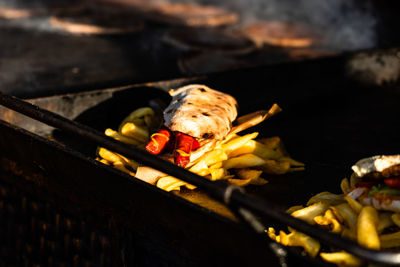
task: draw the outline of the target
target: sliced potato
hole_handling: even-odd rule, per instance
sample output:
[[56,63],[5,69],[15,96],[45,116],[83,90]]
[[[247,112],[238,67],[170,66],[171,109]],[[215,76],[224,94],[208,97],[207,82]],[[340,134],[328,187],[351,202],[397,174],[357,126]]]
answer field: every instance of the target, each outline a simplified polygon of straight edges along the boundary
[[163,177],[158,180],[156,186],[166,191],[178,190],[179,191],[181,186],[184,186],[189,184],[176,178],[171,176],[166,176],[164,177]]
[[377,227],[378,234],[379,233],[380,233],[387,228],[393,225],[394,225],[394,221],[392,219],[392,213],[390,212],[379,212],[379,223]]
[[269,174],[276,175],[280,175],[288,172],[290,168],[290,162],[288,161],[283,161],[269,160],[263,159],[265,160],[265,164],[264,164],[259,167],[264,173]]
[[336,217],[340,217],[344,221],[345,225],[351,229],[353,229],[356,227],[358,214],[351,208],[349,204],[345,203],[343,203],[332,207],[331,208],[332,210],[336,216]]
[[143,118],[146,116],[154,116],[155,114],[154,110],[149,107],[144,107],[136,109],[132,112],[122,121],[121,126],[128,122],[132,122],[136,124],[138,123],[138,120],[136,119],[142,119],[143,122],[142,124],[137,124],[142,126],[144,125],[144,121]]
[[202,176],[208,175],[210,172],[210,170],[207,165],[205,161],[199,161],[198,163],[189,168],[189,172],[190,171],[199,175]]
[[331,232],[339,234],[342,230],[342,226],[340,222],[338,221],[337,217],[333,214],[332,210],[328,209],[323,216],[320,215],[315,217],[314,220],[316,224],[321,225],[329,226]]
[[346,194],[350,192],[350,184],[348,179],[347,178],[343,178],[345,179],[342,179],[340,186],[343,193]]
[[328,208],[330,206],[322,202],[318,202],[299,210],[294,211],[291,215],[297,218],[305,221],[311,224],[315,224],[314,219],[317,216],[324,214],[324,213]]
[[261,143],[270,149],[274,149],[273,150],[277,149],[280,145],[281,141],[280,137],[276,136],[272,136],[274,137],[262,138],[256,140]]
[[128,137],[138,140],[140,142],[145,142],[149,140],[149,134],[148,130],[133,123],[129,122],[126,122],[121,128],[121,134]]
[[329,205],[335,205],[340,204],[345,202],[344,198],[342,194],[338,195],[327,191],[325,191],[315,195],[308,200],[307,205],[308,206],[315,203],[319,202],[323,202]]
[[216,180],[222,179],[229,174],[226,169],[222,168],[218,168],[214,169],[210,169],[211,179],[211,180],[215,181]]
[[266,162],[261,158],[255,155],[251,154],[246,154],[233,158],[231,158],[227,160],[223,163],[223,167],[227,169],[236,168],[246,168],[264,165]]
[[371,249],[380,250],[380,242],[379,237],[377,231],[377,227],[379,223],[379,218],[376,209],[371,206],[364,206],[360,213],[358,217],[357,224],[357,240],[359,244],[367,248]]
[[400,231],[398,232],[392,233],[390,234],[380,235],[381,248],[389,248],[400,247]]
[[289,234],[285,234],[282,230],[280,233],[280,243],[281,243],[286,246],[298,246],[303,247],[306,252],[312,257],[315,257],[318,253],[320,249],[320,243],[316,240],[300,232],[294,231]]
[[287,209],[286,212],[290,214],[291,214],[296,211],[304,208],[304,206],[300,205],[295,205],[297,206],[293,206]]
[[228,179],[228,182],[234,184],[238,186],[245,186],[249,184],[250,184],[251,180],[252,179],[245,179],[247,180],[241,179],[235,179],[232,178]]
[[131,171],[126,168],[123,162],[113,162],[113,167],[132,176],[135,176],[135,173]]
[[229,157],[230,153],[237,149],[241,147],[249,141],[257,137],[258,133],[259,132],[256,132],[252,133],[242,136],[233,139],[227,143],[222,145],[222,148]]
[[360,266],[362,265],[362,261],[356,257],[344,251],[339,251],[341,252],[329,252],[331,253],[321,252],[320,254],[321,258],[328,262],[339,265],[340,266]]
[[258,179],[262,173],[262,172],[263,171],[254,169],[246,168],[242,168],[244,169],[240,169],[236,170],[236,172],[237,176],[241,179],[245,179],[245,180],[249,179],[254,180]]
[[102,158],[108,161],[109,162],[113,163],[114,162],[119,162],[123,161],[123,159],[115,153],[108,150],[108,149],[101,147],[99,147],[97,151],[97,154]]
[[344,198],[352,209],[358,214],[360,213],[363,207],[361,203],[349,196],[344,196]]
[[395,225],[396,223],[396,226],[400,227],[400,214],[398,213],[394,213],[391,217],[392,220]]
[[108,127],[105,131],[105,135],[106,135],[115,139],[126,144],[128,144],[135,145],[135,146],[140,144],[142,142],[140,142],[136,139],[131,138],[123,135],[109,128]]

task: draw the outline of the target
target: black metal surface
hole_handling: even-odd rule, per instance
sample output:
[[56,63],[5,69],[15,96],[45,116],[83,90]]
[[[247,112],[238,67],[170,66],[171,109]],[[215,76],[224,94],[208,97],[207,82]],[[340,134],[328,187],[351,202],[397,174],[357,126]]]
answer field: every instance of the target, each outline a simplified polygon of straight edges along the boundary
[[[368,87],[361,86],[345,74],[346,57],[327,60],[277,66],[270,68],[251,69],[212,75],[197,81],[230,93],[237,97],[242,113],[257,110],[277,101],[285,111],[264,125],[255,128],[265,135],[278,135],[282,137],[289,150],[295,158],[306,162],[307,172],[277,177],[269,177],[270,182],[267,186],[247,189],[251,194],[277,204],[283,208],[300,202],[316,192],[328,190],[338,191],[339,181],[348,173],[350,165],[363,156],[385,153],[396,153],[400,147],[397,137],[396,113],[399,94],[396,90],[396,86]],[[120,119],[115,112],[124,102],[110,100],[84,113],[76,119],[100,130],[118,123]],[[87,172],[102,169],[115,173],[116,177],[127,177],[89,159],[93,156],[93,144],[81,144],[81,147],[73,147],[86,156],[77,161],[68,156],[67,162],[72,166],[80,166],[86,161]],[[136,107],[146,105],[146,90],[125,90],[123,95],[127,102],[133,102],[127,109],[131,110]],[[135,180],[130,179],[128,183],[144,186],[155,195],[159,194],[175,200],[173,196]],[[4,136],[2,145],[11,155],[16,153],[10,147],[10,136]],[[96,189],[113,191],[108,185],[110,178],[104,177],[103,186]],[[67,169],[63,177],[83,176]],[[262,207],[246,203],[260,211],[265,212]],[[52,153],[66,153],[73,152],[64,149]],[[350,243],[344,244],[356,250],[359,248]],[[232,237],[238,240],[251,237]],[[53,158],[55,165],[62,164]],[[111,196],[118,204],[117,196]],[[15,158],[24,158],[21,153]],[[388,254],[372,251],[384,256]],[[39,140],[38,148],[44,141]],[[162,82],[153,86],[162,86]],[[94,190],[91,194],[100,194]],[[263,261],[257,258],[257,264]],[[50,163],[42,162],[47,167]],[[16,136],[13,141],[19,140]],[[152,198],[146,195],[145,199]],[[81,186],[83,181],[78,182]],[[27,151],[35,150],[31,148]]]
[[[146,165],[157,169],[194,185],[203,190],[213,197],[223,201],[229,185],[225,183],[216,183],[188,171],[158,157],[150,154],[143,150],[133,147],[128,146],[97,131],[91,128],[47,111],[11,96],[0,93],[0,103],[5,106],[23,114],[81,138],[84,140],[93,142],[99,145],[138,161]],[[364,248],[360,246],[355,242],[343,239],[336,235],[324,230],[308,224],[303,221],[293,217],[276,207],[273,203],[245,195],[239,189],[232,192],[231,200],[235,206],[248,208],[261,214],[283,225],[287,225],[321,241],[323,244],[347,251],[362,259],[377,263],[392,264],[400,264],[400,253],[380,252]]]

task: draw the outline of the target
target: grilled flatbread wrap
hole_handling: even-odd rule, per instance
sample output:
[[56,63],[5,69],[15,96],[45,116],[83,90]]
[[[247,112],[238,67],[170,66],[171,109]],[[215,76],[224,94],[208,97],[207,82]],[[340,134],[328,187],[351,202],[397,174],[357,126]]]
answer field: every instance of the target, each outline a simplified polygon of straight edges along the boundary
[[237,102],[232,96],[212,89],[204,85],[193,84],[179,88],[178,90],[171,92],[172,98],[171,104],[164,110],[164,125],[172,131],[178,131],[187,134],[200,140],[205,140],[209,139],[216,140],[221,140],[228,134],[231,129],[232,123],[236,118],[237,114]]

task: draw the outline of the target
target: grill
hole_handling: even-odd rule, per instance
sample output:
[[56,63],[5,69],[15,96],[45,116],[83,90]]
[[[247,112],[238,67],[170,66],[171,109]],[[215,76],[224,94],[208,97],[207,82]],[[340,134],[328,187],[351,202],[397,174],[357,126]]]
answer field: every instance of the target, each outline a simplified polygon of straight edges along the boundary
[[[350,174],[350,166],[360,158],[378,154],[397,154],[399,149],[396,127],[400,69],[398,43],[393,26],[397,18],[390,11],[397,3],[368,2],[377,22],[377,42],[369,49],[346,51],[325,46],[287,47],[248,41],[233,25],[233,16],[217,27],[184,25],[185,21],[161,16],[119,0],[101,2],[108,7],[88,1],[82,6],[73,1],[66,4],[61,0],[63,9],[29,6],[32,18],[48,21],[48,17],[85,19],[99,13],[112,16],[136,14],[129,32],[85,33],[78,36],[57,29],[27,30],[22,18],[3,18],[7,34],[16,35],[22,32],[31,34],[40,45],[46,45],[46,38],[52,36],[48,43],[67,43],[61,50],[67,54],[83,44],[94,47],[96,51],[88,55],[71,53],[71,58],[63,57],[60,63],[50,58],[46,67],[32,73],[29,78],[3,80],[2,91],[10,93],[44,109],[44,113],[34,107],[6,95],[1,95],[0,124],[0,248],[1,266],[264,266],[294,266],[303,265],[324,266],[328,264],[304,255],[300,249],[282,247],[257,233],[243,221],[237,213],[238,206],[251,210],[263,225],[285,230],[288,224],[320,239],[323,244],[349,250],[366,259],[384,263],[395,260],[392,254],[370,251],[285,216],[283,211],[290,206],[303,203],[313,194],[326,190],[340,192],[339,181]],[[280,136],[293,157],[306,163],[306,171],[268,178],[269,183],[261,187],[246,187],[246,195],[234,190],[229,208],[220,202],[228,185],[221,183],[210,184],[137,151],[121,148],[119,143],[108,143],[92,130],[102,132],[106,128],[116,128],[122,118],[135,108],[148,105],[155,100],[169,103],[168,89],[190,83],[202,83],[235,96],[238,100],[241,115],[278,103],[284,111],[253,130],[264,136]],[[151,165],[167,169],[183,180],[187,179],[202,188],[193,192],[168,193],[95,161],[95,152],[99,142],[124,151]],[[115,51],[113,43],[125,54],[100,59],[101,51]],[[120,58],[125,55],[138,60],[130,64]],[[101,26],[122,29],[117,21],[112,25]],[[188,38],[187,32],[197,32]],[[27,113],[25,117],[14,110]],[[61,118],[45,110],[60,114]],[[100,62],[102,68],[93,67]],[[279,24],[284,28],[291,24]]]

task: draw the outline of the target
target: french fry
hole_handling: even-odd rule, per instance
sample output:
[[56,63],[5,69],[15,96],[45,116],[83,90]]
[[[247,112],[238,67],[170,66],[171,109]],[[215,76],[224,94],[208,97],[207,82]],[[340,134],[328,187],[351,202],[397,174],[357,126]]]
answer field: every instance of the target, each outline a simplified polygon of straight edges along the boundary
[[[290,157],[286,156],[282,157],[279,157],[278,160],[283,161],[288,161],[290,162],[290,166],[293,167],[298,167],[298,168],[306,166],[305,165],[305,164],[301,162],[295,160]],[[303,169],[304,171],[304,168]]]
[[241,179],[235,179],[232,178],[228,179],[228,182],[234,184],[238,186],[245,186],[249,184],[250,184],[251,180],[252,179],[245,179],[247,180]]
[[344,251],[339,251],[341,252],[329,252],[331,253],[321,252],[320,254],[321,258],[328,262],[339,265],[340,266],[360,266],[362,265],[362,261],[356,257]]
[[259,178],[253,179],[250,181],[250,184],[254,185],[258,185],[259,186],[264,185],[268,183],[268,180],[265,179],[261,177],[257,177]]
[[281,142],[281,141],[280,137],[276,136],[272,137],[264,138],[257,139],[257,141],[261,143],[270,149],[274,150],[278,148],[280,146]]
[[382,231],[391,226],[394,225],[394,221],[392,219],[392,213],[388,212],[380,212],[379,215],[379,222],[377,228],[378,233],[382,233]]
[[167,176],[163,177],[158,180],[156,186],[166,191],[178,190],[179,191],[181,186],[183,186],[187,185],[187,183],[176,178],[171,176]]
[[400,247],[400,231],[398,232],[392,233],[390,234],[380,235],[381,248],[389,248]]
[[215,149],[211,151],[207,153],[206,153],[196,161],[199,163],[203,160],[205,165],[210,166],[220,162],[224,161],[228,159],[228,155],[226,154],[224,150],[220,149]]
[[361,203],[349,196],[344,196],[344,198],[352,209],[358,214],[360,213],[363,207]]
[[295,211],[291,214],[292,216],[305,221],[311,224],[315,224],[314,219],[317,216],[324,214],[324,213],[328,208],[330,206],[322,202],[318,202],[299,210]]
[[135,146],[140,144],[141,143],[137,140],[123,135],[109,128],[105,130],[105,135],[106,135],[124,143],[127,144],[135,145]]
[[121,128],[121,134],[128,137],[133,138],[139,141],[140,142],[144,142],[148,141],[149,137],[149,133],[148,130],[133,123],[129,122],[126,122]]
[[307,205],[308,206],[318,202],[322,202],[327,204],[328,205],[335,205],[340,204],[345,202],[343,195],[340,195],[334,194],[330,192],[325,191],[315,195],[308,200]]
[[357,222],[357,213],[353,211],[349,204],[345,203],[344,203],[331,207],[331,209],[338,218],[342,219],[347,226],[348,227],[353,230],[356,226]]
[[297,206],[293,206],[287,209],[286,212],[290,214],[291,214],[296,211],[304,208],[304,206],[300,205],[295,205]]
[[97,158],[96,159],[96,160],[106,165],[110,165],[108,166],[112,165],[112,163],[105,159],[99,157]]
[[280,231],[280,243],[286,246],[298,246],[303,247],[306,252],[312,257],[315,257],[318,253],[320,249],[320,243],[316,240],[300,232],[294,231],[289,234],[287,234],[282,231]]
[[197,187],[193,185],[186,183],[185,186],[187,189],[192,190],[196,189]]
[[232,158],[231,158],[223,162],[223,167],[227,169],[236,168],[246,168],[260,166],[266,163],[264,160],[257,156],[252,154],[247,154]]
[[222,148],[229,157],[230,155],[230,153],[237,149],[241,147],[249,141],[257,137],[258,136],[258,132],[254,132],[246,135],[235,138],[225,144],[222,145]]
[[243,179],[248,180],[246,179],[254,180],[258,179],[262,173],[262,171],[261,170],[257,170],[248,168],[244,168],[242,169],[238,169],[236,172],[237,176],[241,179]]
[[[155,114],[154,110],[149,107],[144,107],[136,109],[132,112],[122,121],[121,126],[128,122],[132,122],[139,125],[142,126],[144,126],[144,122],[143,117],[150,115],[150,116],[154,116]],[[138,124],[138,120],[139,118],[142,119],[142,123],[140,123]]]
[[216,169],[210,169],[211,179],[213,181],[217,180],[222,179],[226,176],[228,175],[228,173],[226,169],[222,168],[218,168]]
[[396,226],[400,227],[400,214],[398,213],[393,213],[392,217],[391,215],[391,220],[392,220],[395,225],[396,223]]
[[229,156],[234,157],[235,157],[239,155],[251,153],[265,159],[277,159],[282,158],[283,155],[277,151],[269,148],[261,143],[256,141],[257,140],[249,140],[249,141],[238,147],[229,154]]
[[272,227],[270,227],[266,230],[265,231],[272,240],[277,241],[277,238],[275,229]]
[[113,152],[109,151],[109,150],[102,147],[99,147],[97,151],[97,154],[102,158],[112,163],[117,162],[122,162],[123,160],[119,155]]
[[365,206],[363,208],[358,216],[357,225],[357,240],[359,244],[367,248],[371,249],[380,250],[380,242],[379,237],[377,231],[377,227],[379,222],[379,218],[376,209],[371,206]]
[[328,209],[323,216],[319,215],[314,218],[314,222],[319,225],[328,226],[330,227],[330,231],[334,233],[341,233],[342,229],[342,226],[333,213],[332,210]]
[[116,161],[118,162],[113,162],[113,167],[132,176],[135,176],[135,173],[131,171],[126,168],[123,162],[120,162]]
[[265,173],[274,175],[278,175],[282,174],[287,173],[290,168],[290,163],[287,161],[266,160],[265,160],[264,158],[265,162],[266,163],[258,167]]
[[343,193],[346,194],[350,191],[350,184],[348,179],[347,178],[343,178],[345,179],[342,179],[340,186]]
[[256,141],[252,140],[249,141],[245,143],[241,146],[230,152],[229,156],[232,157],[236,157],[245,154],[249,154],[254,152],[255,151],[255,147],[257,143]]
[[134,170],[136,170],[139,166],[140,164],[135,161],[131,159],[127,158],[124,156],[120,154],[116,154],[122,159],[124,160],[122,161],[125,165],[125,166],[130,168]]
[[208,175],[210,172],[210,171],[205,161],[199,161],[198,163],[192,166],[189,170],[190,171],[199,175],[202,176]]
[[223,167],[223,162],[221,161],[219,162],[218,162],[214,164],[213,164],[210,166],[209,167],[210,171],[212,169],[218,169]]

